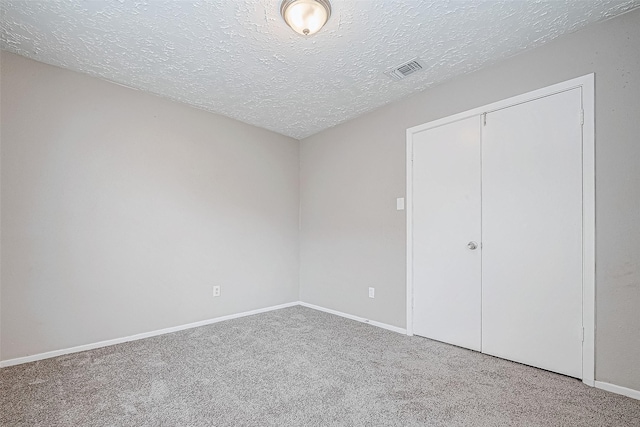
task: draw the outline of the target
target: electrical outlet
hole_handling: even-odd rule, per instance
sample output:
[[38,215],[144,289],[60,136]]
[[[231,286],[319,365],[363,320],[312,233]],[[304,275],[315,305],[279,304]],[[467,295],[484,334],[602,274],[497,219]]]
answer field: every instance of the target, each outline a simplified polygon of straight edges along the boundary
[[219,297],[220,295],[220,286],[213,286],[213,297]]
[[375,298],[375,288],[371,287],[369,287],[368,294],[369,298]]

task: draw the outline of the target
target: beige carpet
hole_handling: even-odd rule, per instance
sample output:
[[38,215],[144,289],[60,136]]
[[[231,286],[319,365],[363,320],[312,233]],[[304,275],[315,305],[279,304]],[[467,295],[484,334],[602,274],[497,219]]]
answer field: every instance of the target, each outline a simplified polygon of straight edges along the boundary
[[0,425],[5,426],[530,426],[640,426],[640,401],[585,386],[577,380],[418,337],[409,337],[302,307],[294,307],[148,339],[8,368],[0,369]]

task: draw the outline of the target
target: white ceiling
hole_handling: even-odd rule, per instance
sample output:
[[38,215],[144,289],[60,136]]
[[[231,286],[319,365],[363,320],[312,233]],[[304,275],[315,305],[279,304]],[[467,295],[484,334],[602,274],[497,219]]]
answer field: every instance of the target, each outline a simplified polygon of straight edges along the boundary
[[[561,35],[640,6],[640,0],[496,1],[468,0],[456,1],[332,0],[333,15],[323,30],[307,39],[287,28],[279,13],[280,0],[175,1],[23,1],[1,0],[1,48],[39,61],[86,73],[160,95],[300,139],[408,95],[542,44]],[[420,58],[426,69],[401,81],[392,81],[383,71],[414,57]]]

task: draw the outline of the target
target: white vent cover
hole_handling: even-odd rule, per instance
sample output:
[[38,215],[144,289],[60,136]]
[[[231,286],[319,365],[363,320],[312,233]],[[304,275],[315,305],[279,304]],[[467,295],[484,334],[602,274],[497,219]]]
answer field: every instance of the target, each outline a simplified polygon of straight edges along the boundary
[[419,63],[417,58],[414,59],[399,65],[389,70],[384,74],[388,74],[387,75],[395,80],[400,80],[422,69],[422,65]]

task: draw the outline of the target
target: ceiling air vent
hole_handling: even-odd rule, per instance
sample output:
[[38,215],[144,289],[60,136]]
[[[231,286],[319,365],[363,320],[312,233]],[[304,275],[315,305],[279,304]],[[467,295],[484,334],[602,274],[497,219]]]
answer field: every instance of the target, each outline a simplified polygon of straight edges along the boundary
[[422,69],[422,65],[419,63],[417,58],[414,59],[399,65],[389,70],[385,73],[390,77],[395,80],[400,80]]

